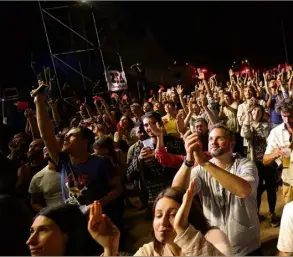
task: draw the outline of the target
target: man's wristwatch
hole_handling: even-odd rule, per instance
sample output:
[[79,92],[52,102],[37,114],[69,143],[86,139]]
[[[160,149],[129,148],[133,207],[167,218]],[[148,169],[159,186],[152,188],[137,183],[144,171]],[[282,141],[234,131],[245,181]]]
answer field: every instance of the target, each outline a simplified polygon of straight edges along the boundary
[[186,155],[184,158],[184,162],[185,166],[189,167],[193,167],[194,165],[194,161],[187,161],[186,159]]

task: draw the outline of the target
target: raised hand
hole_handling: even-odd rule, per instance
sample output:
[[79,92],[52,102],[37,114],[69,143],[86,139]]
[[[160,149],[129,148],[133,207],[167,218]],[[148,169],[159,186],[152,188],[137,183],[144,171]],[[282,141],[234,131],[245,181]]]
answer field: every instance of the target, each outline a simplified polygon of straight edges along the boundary
[[164,132],[164,127],[160,125],[161,124],[157,122],[156,125],[157,126],[150,126],[150,128],[153,134],[157,137],[163,136]]
[[34,113],[35,112],[31,109],[26,109],[24,113],[24,116],[28,119],[32,117],[33,117]]
[[199,76],[197,77],[201,80],[204,80],[205,79],[205,75],[204,74],[201,70],[202,69],[197,69]]
[[177,131],[181,134],[185,133],[186,131],[185,125],[184,122],[185,117],[183,116],[185,116],[183,111],[179,111],[179,112],[176,117],[176,123]]
[[192,107],[193,105],[193,99],[191,99],[193,98],[189,99],[188,106],[189,113],[193,113],[194,112],[194,108]]
[[231,68],[229,71],[229,75],[231,78],[234,74],[233,70]]
[[101,204],[96,200],[90,207],[88,227],[88,230],[93,239],[98,243],[104,248],[104,256],[117,256],[119,245],[120,232],[118,228],[114,225],[108,217],[102,213],[102,209]]
[[174,225],[173,225],[175,232],[176,230],[177,235],[185,232],[189,225],[188,219],[190,212],[191,207],[195,192],[195,180],[194,180],[190,183],[189,187],[183,197],[183,201],[179,209],[176,214],[175,218],[174,219]]
[[207,99],[205,95],[202,95],[201,98],[201,102],[203,107],[205,107],[209,104],[208,103]]
[[177,85],[176,90],[178,94],[179,95],[183,94],[183,89],[181,85]]
[[58,102],[58,100],[54,100],[50,98],[48,102],[48,104],[52,107],[56,107]]

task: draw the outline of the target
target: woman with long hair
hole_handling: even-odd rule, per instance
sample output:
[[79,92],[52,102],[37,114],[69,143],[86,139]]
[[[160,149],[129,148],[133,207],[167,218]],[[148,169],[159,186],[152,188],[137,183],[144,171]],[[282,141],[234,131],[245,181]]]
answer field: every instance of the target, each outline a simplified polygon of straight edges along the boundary
[[34,220],[30,230],[30,236],[27,242],[32,256],[76,256],[80,255],[87,256],[98,255],[98,245],[90,236],[86,228],[87,226],[87,218],[76,205],[63,204],[58,206],[48,207],[40,211],[40,212]]
[[[154,204],[153,213],[153,230],[154,240],[151,242],[142,246],[135,254],[135,256],[196,256],[205,255],[216,256],[231,255],[231,248],[227,236],[219,229],[215,227],[211,227],[201,211],[196,205],[193,198],[195,191],[195,182],[193,180],[185,194],[180,189],[174,188],[167,188],[159,194]],[[89,232],[98,243],[104,247],[104,256],[109,255],[117,255],[119,238],[119,230],[111,222],[108,217],[102,214],[101,206],[98,202],[94,202],[90,209],[90,217],[88,227]]]

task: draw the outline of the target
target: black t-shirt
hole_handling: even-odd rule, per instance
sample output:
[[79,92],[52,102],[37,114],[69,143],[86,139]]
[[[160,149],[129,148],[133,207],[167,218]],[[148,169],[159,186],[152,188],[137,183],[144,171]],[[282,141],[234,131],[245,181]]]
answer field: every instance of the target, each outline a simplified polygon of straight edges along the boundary
[[90,156],[87,162],[80,164],[71,164],[68,154],[62,153],[59,156],[59,163],[57,169],[57,171],[61,173],[61,180],[62,194],[63,200],[67,202],[72,204],[87,205],[91,204],[93,201],[98,200],[107,195],[111,190],[109,183],[110,179],[114,176],[114,169],[109,158],[97,156]]

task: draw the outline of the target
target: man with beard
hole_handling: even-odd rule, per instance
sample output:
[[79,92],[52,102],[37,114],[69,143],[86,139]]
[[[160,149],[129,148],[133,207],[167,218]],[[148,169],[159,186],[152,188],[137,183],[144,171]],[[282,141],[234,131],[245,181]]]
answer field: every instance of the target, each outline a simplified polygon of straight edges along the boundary
[[[138,176],[131,177],[132,173],[126,173],[126,178],[130,188],[134,188],[137,193],[139,198],[140,198],[142,205],[143,203],[142,208],[146,208],[147,207],[148,199],[148,195],[145,189],[144,183],[141,174],[135,174]],[[144,129],[143,124],[142,122],[140,125],[134,128],[134,129],[136,136],[139,140],[131,146],[130,147],[127,154],[127,162],[126,160],[127,167],[131,163],[132,163],[134,156],[135,158],[134,153],[137,148],[141,148],[139,147],[144,144],[142,142],[148,138]],[[126,189],[126,195],[125,199],[127,204],[130,206],[132,206],[131,202],[129,201],[127,193],[128,193]]]
[[64,201],[71,204],[76,204],[80,206],[85,213],[89,209],[86,207],[96,200],[99,200],[106,214],[111,217],[110,212],[114,210],[116,199],[122,194],[122,187],[119,176],[115,176],[113,167],[109,159],[105,157],[95,156],[91,155],[92,145],[95,140],[95,136],[93,132],[87,128],[83,127],[73,128],[65,135],[63,146],[61,152],[55,137],[53,125],[48,116],[45,103],[45,95],[39,94],[35,97],[36,111],[38,124],[42,138],[47,148],[51,159],[56,166],[56,170],[61,173],[61,178],[62,196]]
[[[233,255],[251,255],[249,256],[261,255],[260,244],[261,246],[257,202],[256,197],[258,181],[257,169],[254,163],[245,158],[233,155],[233,150],[235,143],[234,134],[225,126],[221,124],[216,124],[210,129],[209,142],[209,152],[213,158],[210,161],[204,154],[202,144],[197,133],[190,134],[185,134],[185,144],[187,155],[184,163],[174,178],[172,186],[187,189],[190,182],[195,179],[197,191],[201,190],[203,207],[204,214],[212,226],[216,226],[226,233],[232,246]],[[192,169],[195,160],[199,165]]]
[[19,196],[19,197],[23,198],[25,202],[29,205],[28,189],[32,178],[35,174],[41,170],[46,166],[46,162],[44,159],[43,154],[44,142],[40,139],[36,139],[30,144],[29,149],[27,153],[27,157],[29,161],[29,162],[21,166],[18,171],[18,175],[17,192]]
[[[62,195],[60,178],[60,173],[56,172],[56,168],[50,157],[46,147],[44,147],[43,151],[44,155],[44,159],[48,161],[48,165],[36,174],[33,177],[30,184],[29,189],[31,204],[32,209],[37,213],[42,209],[46,207],[46,206],[50,206],[57,205],[62,203]],[[56,135],[56,139],[61,150],[63,143],[63,139],[61,135]]]

